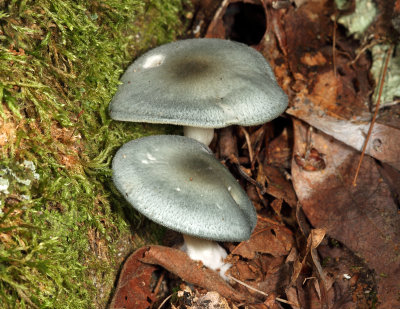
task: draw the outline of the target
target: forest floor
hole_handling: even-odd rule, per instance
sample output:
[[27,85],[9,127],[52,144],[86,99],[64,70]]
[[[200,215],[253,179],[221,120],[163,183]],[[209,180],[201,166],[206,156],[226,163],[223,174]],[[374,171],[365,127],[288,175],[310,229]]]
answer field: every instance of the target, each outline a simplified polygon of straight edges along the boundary
[[[289,97],[289,108],[283,116],[269,123],[254,127],[235,126],[218,130],[210,147],[223,164],[236,176],[257,209],[258,224],[250,239],[241,243],[224,243],[229,254],[227,261],[233,265],[228,271],[229,283],[210,274],[207,269],[200,267],[177,250],[162,246],[145,246],[130,256],[124,265],[113,301],[114,309],[121,305],[134,308],[146,308],[152,304],[153,308],[319,308],[400,308],[400,163],[398,155],[400,150],[399,65],[398,45],[399,37],[400,2],[372,1],[290,1],[226,0],[218,2],[200,0],[195,2],[191,36],[230,39],[248,44],[260,51],[271,64],[279,83]],[[126,289],[133,288],[133,296]]]
[[[118,308],[122,301],[126,308],[271,308],[400,308],[400,159],[400,110],[399,106],[400,58],[398,50],[400,26],[400,1],[370,0],[262,0],[124,1],[0,1],[0,177],[0,302],[3,308]],[[182,133],[175,127],[115,122],[107,114],[108,105],[117,88],[120,75],[131,61],[149,49],[167,42],[188,37],[210,37],[236,40],[252,46],[270,62],[279,84],[289,97],[289,108],[279,119],[256,127],[233,127],[217,130],[210,148],[239,181],[252,201],[258,213],[258,224],[250,239],[241,243],[223,243],[228,255],[230,281],[226,282],[192,261],[184,253],[168,246],[179,242],[179,235],[158,227],[132,210],[112,184],[110,162],[117,149],[131,139],[159,133]],[[125,293],[128,284],[135,299]]]

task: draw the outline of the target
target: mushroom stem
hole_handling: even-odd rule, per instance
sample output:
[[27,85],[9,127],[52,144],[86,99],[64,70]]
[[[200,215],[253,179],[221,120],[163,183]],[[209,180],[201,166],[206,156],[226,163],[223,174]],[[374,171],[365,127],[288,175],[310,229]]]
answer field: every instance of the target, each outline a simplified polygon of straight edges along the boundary
[[210,144],[214,136],[214,129],[212,128],[202,128],[198,127],[184,126],[184,136],[189,137],[201,142],[207,146]]
[[196,260],[200,260],[204,265],[213,270],[219,270],[220,276],[227,280],[225,273],[232,265],[228,263],[224,263],[227,253],[224,248],[223,248],[216,242],[204,239],[202,239],[183,234],[184,242],[183,246],[181,248],[182,251],[186,252],[191,259]]

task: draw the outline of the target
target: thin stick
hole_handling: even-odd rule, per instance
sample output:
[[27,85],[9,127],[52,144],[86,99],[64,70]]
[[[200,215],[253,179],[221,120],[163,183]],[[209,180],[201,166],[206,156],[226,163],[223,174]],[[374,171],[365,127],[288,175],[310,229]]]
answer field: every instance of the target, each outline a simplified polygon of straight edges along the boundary
[[261,194],[265,194],[265,187],[260,183],[255,180],[246,174],[246,172],[242,169],[238,159],[234,154],[232,154],[229,156],[229,160],[237,167],[238,171],[243,178],[249,182],[253,184],[260,189],[261,193]]
[[300,308],[300,305],[296,303],[289,301],[276,297],[275,300],[280,302],[284,303]]
[[157,283],[153,293],[154,293],[154,294],[156,297],[158,293],[160,288],[165,275],[165,271],[163,271],[160,276]]
[[393,43],[388,49],[385,61],[384,66],[380,80],[380,84],[378,96],[374,114],[370,124],[370,126],[364,143],[360,158],[356,172],[353,181],[353,186],[357,186],[357,179],[361,166],[363,158],[365,154],[366,148],[369,141],[376,118],[379,110],[381,96],[383,88],[385,78],[388,66],[389,60],[390,60],[393,49]]
[[226,276],[230,279],[231,279],[236,282],[246,287],[251,290],[259,293],[265,296],[268,296],[268,294],[253,287],[238,279],[231,276],[227,274],[224,275]]
[[248,148],[250,160],[250,162],[253,162],[254,156],[249,134],[243,127],[240,127],[240,128],[242,132],[245,136],[246,141]]
[[335,11],[334,17],[333,24],[334,22],[333,29],[333,40],[332,45],[333,67],[335,78],[337,78],[337,72],[336,55],[336,38],[337,24],[336,17],[336,13]]
[[263,217],[258,214],[257,213],[257,218],[262,221],[267,222],[271,224],[280,226],[285,225],[281,223],[273,220],[266,217]]
[[375,40],[365,45],[359,50],[357,50],[357,53],[355,58],[351,61],[348,63],[352,66],[356,63],[361,55],[368,49],[369,49],[374,46],[378,44],[382,43],[382,40]]
[[166,302],[174,295],[172,294],[170,295],[164,299],[162,303],[159,305],[158,309],[161,309]]

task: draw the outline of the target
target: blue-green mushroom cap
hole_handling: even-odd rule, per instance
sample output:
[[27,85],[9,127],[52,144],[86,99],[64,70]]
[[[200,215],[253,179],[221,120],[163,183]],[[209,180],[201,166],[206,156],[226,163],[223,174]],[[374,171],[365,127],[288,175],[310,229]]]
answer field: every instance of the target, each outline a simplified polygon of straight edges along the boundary
[[149,51],[140,57],[130,65],[121,78],[122,83],[119,87],[109,106],[110,115],[114,120],[137,122],[162,123],[207,128],[220,128],[235,124],[247,126],[265,123],[277,117],[284,112],[288,104],[288,98],[277,83],[271,68],[265,59],[259,52],[244,44],[227,40],[203,38],[183,40],[163,45]]
[[112,167],[114,184],[132,206],[141,213],[153,221],[170,229],[189,235],[211,240],[226,241],[241,241],[249,238],[256,224],[257,218],[254,207],[244,191],[227,169],[216,159],[208,148],[201,143],[190,138],[171,135],[160,135],[142,138],[128,142],[119,149],[113,160]]

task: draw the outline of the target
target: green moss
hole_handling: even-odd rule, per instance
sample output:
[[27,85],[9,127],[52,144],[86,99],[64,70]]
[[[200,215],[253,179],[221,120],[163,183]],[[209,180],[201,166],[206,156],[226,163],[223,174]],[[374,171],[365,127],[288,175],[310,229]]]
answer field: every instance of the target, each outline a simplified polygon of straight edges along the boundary
[[107,106],[118,85],[118,78],[126,66],[139,54],[152,47],[175,39],[184,29],[181,19],[186,3],[176,0],[169,1],[109,0],[99,1],[13,0],[0,3],[0,166],[0,302],[3,308],[96,308],[105,306],[112,288],[118,266],[123,257],[119,247],[124,242],[129,248],[130,224],[137,229],[143,220],[133,211],[129,216],[129,224],[122,209],[127,205],[114,190],[110,180],[110,161],[117,148],[127,141],[141,136],[168,131],[169,127],[139,124],[119,123],[111,121],[107,114]]

